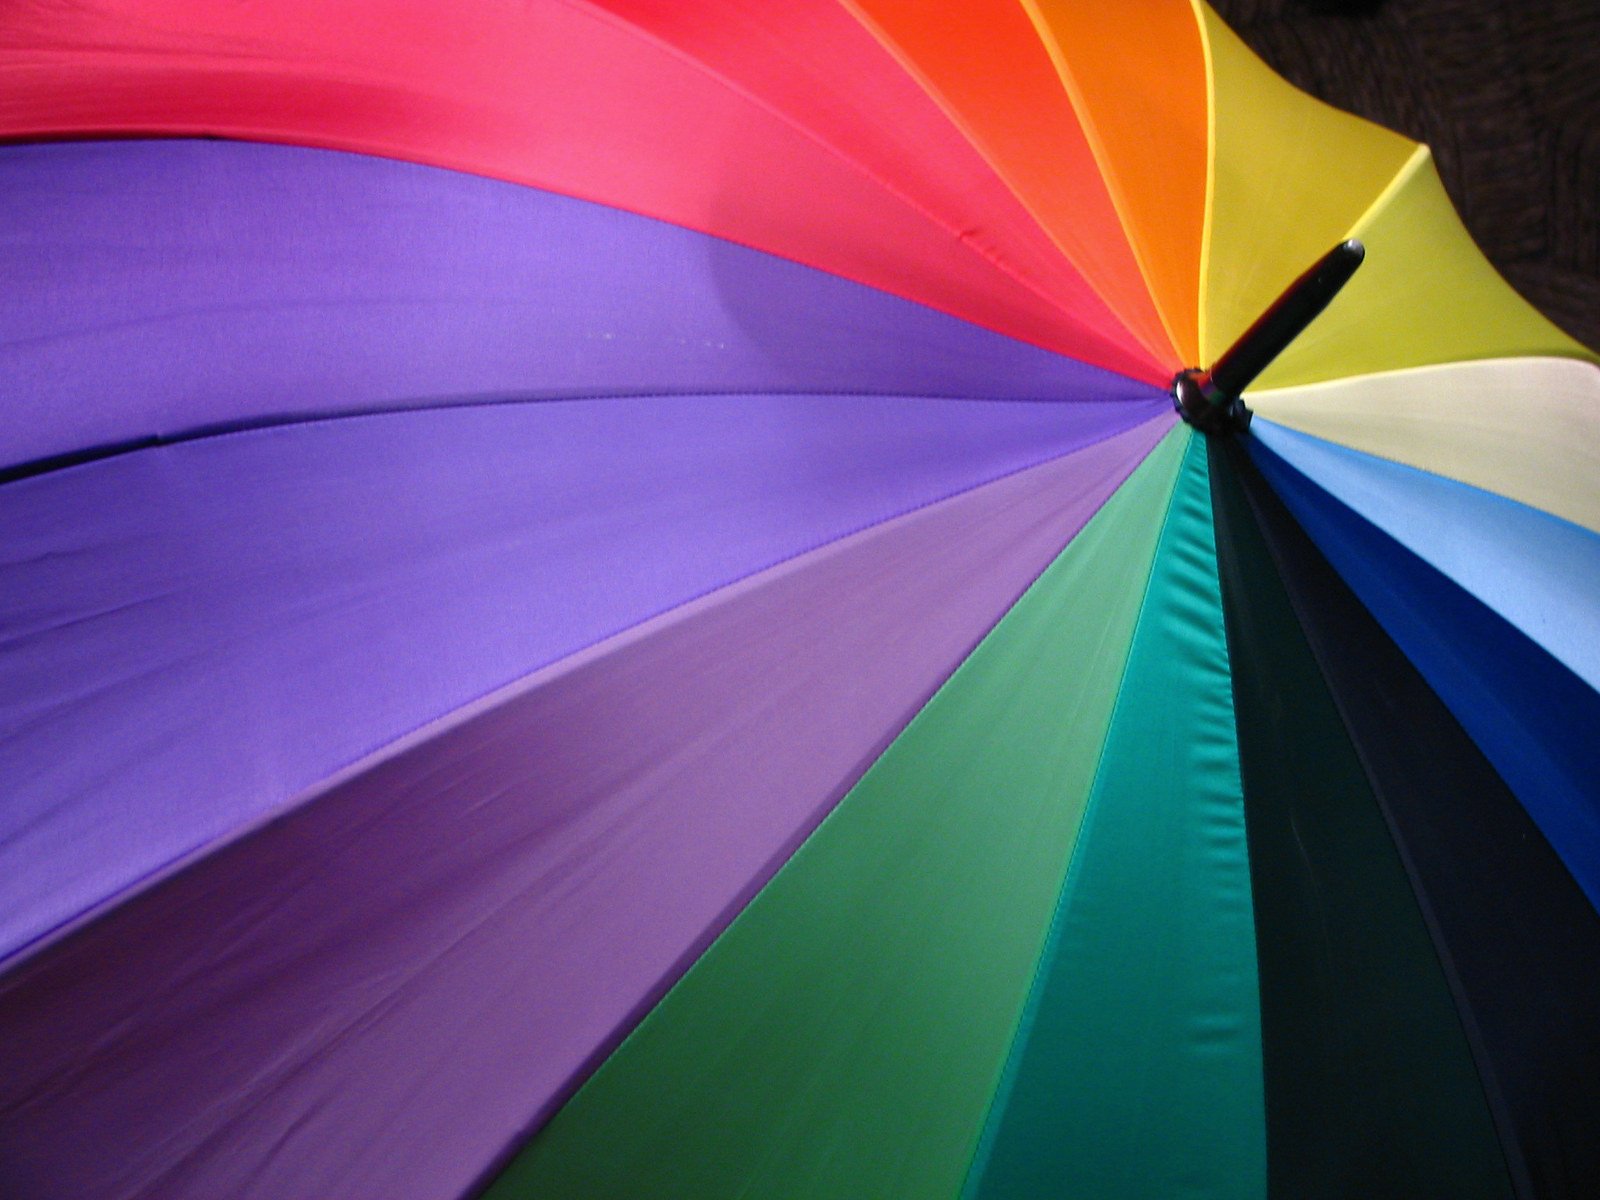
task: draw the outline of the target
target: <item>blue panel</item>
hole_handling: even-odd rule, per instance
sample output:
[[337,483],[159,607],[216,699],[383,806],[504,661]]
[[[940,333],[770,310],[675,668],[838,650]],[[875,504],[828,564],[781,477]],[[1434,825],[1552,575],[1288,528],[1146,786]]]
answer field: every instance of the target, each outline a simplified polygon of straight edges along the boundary
[[1278,456],[1495,610],[1594,688],[1600,682],[1600,535],[1533,507],[1451,479],[1360,452],[1262,421],[1252,428],[1256,438]]
[[1318,486],[1252,436],[1250,454],[1307,532],[1393,639],[1411,659],[1522,802],[1590,899],[1600,908],[1600,695],[1533,641],[1475,597]]

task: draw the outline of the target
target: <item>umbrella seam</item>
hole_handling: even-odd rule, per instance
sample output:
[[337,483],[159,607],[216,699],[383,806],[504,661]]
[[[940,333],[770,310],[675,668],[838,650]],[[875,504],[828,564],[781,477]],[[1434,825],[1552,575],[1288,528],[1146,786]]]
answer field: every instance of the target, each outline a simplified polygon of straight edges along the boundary
[[1216,92],[1214,58],[1208,27],[1199,0],[1190,0],[1190,8],[1198,26],[1206,88],[1206,173],[1196,299],[1197,328],[1196,333],[1198,352],[1203,360],[1206,356],[1208,329],[1208,288],[1214,221],[1214,207],[1216,175]]
[[[1040,7],[1039,0],[1019,0],[1029,18],[1057,73],[1095,164],[1105,184],[1108,197],[1160,326],[1173,350],[1180,360],[1184,357],[1178,330],[1157,293],[1154,277],[1155,269],[1142,238],[1135,234],[1136,224],[1104,137],[1076,75],[1071,69],[1059,39]],[[1202,240],[1204,233],[1204,220],[1202,216]]]
[[[670,980],[659,994],[635,1007],[639,1016],[624,1023],[627,1031],[610,1047],[598,1047],[574,1073],[565,1095],[553,1097],[548,1107],[552,1112],[577,1093],[611,1056],[620,1050],[705,951],[715,944],[749,904],[806,845],[895,743],[954,678],[971,655],[1015,609],[1071,543],[1071,538],[1041,566],[1013,599],[976,638],[959,660],[917,703],[897,729],[852,767],[837,795],[821,807],[807,829],[798,832],[763,865],[763,881],[729,904],[717,918],[717,931],[699,947],[685,952],[675,965],[662,979]],[[521,1133],[506,1154],[484,1172],[472,1196],[488,1189],[548,1118],[537,1116],[532,1125]],[[1111,488],[1088,513],[1079,531],[1100,512],[1139,464],[1134,465],[1115,488]],[[1037,465],[1042,468],[1066,455]],[[1140,459],[1148,458],[1154,447]]]
[[569,395],[494,397],[405,401],[344,411],[273,414],[243,421],[208,423],[170,434],[155,433],[38,458],[0,468],[0,486],[132,454],[172,446],[244,436],[273,429],[329,425],[354,420],[463,409],[618,400],[674,400],[745,397],[813,397],[922,400],[948,403],[1068,405],[1141,404],[1164,394],[1155,386],[1133,381],[1136,386],[1150,388],[1150,397],[1098,397],[1084,400],[1026,397],[945,395],[851,389],[738,389],[673,392],[654,390],[582,393]]

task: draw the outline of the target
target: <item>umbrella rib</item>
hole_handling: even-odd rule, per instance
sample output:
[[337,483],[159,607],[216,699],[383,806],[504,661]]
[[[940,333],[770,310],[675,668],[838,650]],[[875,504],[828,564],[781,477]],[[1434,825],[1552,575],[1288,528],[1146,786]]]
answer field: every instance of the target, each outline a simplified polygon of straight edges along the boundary
[[1121,397],[1078,400],[1001,396],[977,396],[854,389],[803,388],[742,388],[674,392],[655,389],[584,392],[453,397],[400,401],[343,409],[331,409],[260,415],[238,420],[205,423],[170,433],[153,433],[89,446],[0,467],[0,485],[146,450],[290,426],[306,426],[411,413],[554,403],[622,400],[805,396],[897,398],[943,402],[1013,404],[1115,404],[1131,402]]

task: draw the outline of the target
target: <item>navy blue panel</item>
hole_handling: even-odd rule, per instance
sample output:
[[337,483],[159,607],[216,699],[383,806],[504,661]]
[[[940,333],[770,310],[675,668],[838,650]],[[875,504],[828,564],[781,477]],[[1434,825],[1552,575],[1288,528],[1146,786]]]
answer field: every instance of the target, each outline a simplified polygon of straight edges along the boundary
[[[1525,1200],[1590,1200],[1600,1175],[1600,947],[1600,917],[1506,785],[1425,680],[1331,567],[1243,455],[1229,456],[1312,652],[1387,821],[1451,984],[1507,1156],[1517,1195]],[[1312,794],[1329,783],[1320,764],[1303,756],[1303,768],[1319,774],[1306,790]],[[1458,1196],[1463,1191],[1420,1184],[1413,1196]],[[1394,1072],[1406,1057],[1369,1045]],[[1371,1138],[1365,1153],[1395,1157]],[[1418,1089],[1411,1103],[1428,1109],[1430,1101]],[[1319,929],[1308,941],[1324,943],[1327,936]],[[1295,837],[1306,825],[1296,816]],[[1346,1187],[1345,1195],[1369,1194]]]
[[1600,908],[1600,696],[1540,647],[1466,591],[1331,496],[1252,438],[1250,455],[1306,531],[1388,633],[1413,662],[1529,812],[1593,904]]

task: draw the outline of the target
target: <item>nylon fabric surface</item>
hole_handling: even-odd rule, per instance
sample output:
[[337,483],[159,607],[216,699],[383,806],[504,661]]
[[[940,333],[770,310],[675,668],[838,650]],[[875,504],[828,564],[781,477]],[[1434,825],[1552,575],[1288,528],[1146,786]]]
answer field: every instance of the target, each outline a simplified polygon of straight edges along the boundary
[[[1589,1200],[1600,1171],[1600,361],[1525,303],[1481,256],[1448,201],[1427,147],[1316,102],[1271,72],[1201,0],[483,0],[13,1],[0,21],[0,1000],[0,1200],[703,1200],[915,1198]],[[1333,243],[1365,240],[1366,266],[1252,387],[1253,430],[1228,439],[1177,427],[1172,373],[1209,364]]]
[[1266,1173],[1257,972],[1243,803],[1213,538],[1205,440],[1187,431],[1188,449],[1156,554],[1086,811],[1028,1008],[965,1193],[968,1198],[1059,1195],[1236,1198],[1265,1195]]
[[1447,971],[1488,1094],[1517,1195],[1579,1200],[1600,1172],[1600,1154],[1587,1115],[1600,1109],[1600,1044],[1594,1036],[1594,1013],[1600,1010],[1600,918],[1510,789],[1421,675],[1247,463],[1240,473],[1248,498],[1347,729],[1382,805]]
[[880,292],[692,231],[517,185],[355,154],[227,142],[129,142],[0,147],[0,371],[8,381],[8,418],[0,435],[0,467],[150,436],[175,437],[198,428],[380,407],[578,396],[737,392],[866,392],[1020,399],[1127,395],[1127,382]]
[[903,198],[1002,271],[1056,306],[1082,346],[1078,355],[1160,383],[1165,377],[1145,374],[1161,366],[1138,343],[952,121],[865,27],[838,0],[708,0],[688,8],[674,0],[596,0],[596,5],[664,42],[806,131],[808,135],[872,176],[882,187]]
[[1600,903],[1600,744],[1592,734],[1600,725],[1600,695],[1482,603],[1320,489],[1253,438],[1251,457],[1327,558],[1435,690],[1528,811],[1592,903]]
[[[1214,362],[1286,287],[1352,229],[1405,163],[1415,144],[1394,133],[1326,105],[1292,87],[1269,68],[1203,3],[1200,8],[1211,68],[1213,152],[1209,180],[1211,194],[1201,298],[1201,359],[1197,366]],[[1367,335],[1360,320],[1342,322],[1332,343],[1350,356]],[[1259,381],[1259,387],[1286,375],[1276,363]],[[1335,374],[1348,374],[1358,364],[1346,361]],[[1297,347],[1292,345],[1278,363],[1294,358]]]
[[[1112,6],[1051,0],[1023,0],[1071,100],[1159,316],[1181,364],[1198,364],[1199,274],[1206,196],[1205,187],[1173,187],[1174,179],[1202,180],[1209,171],[1206,63],[1197,13],[1186,4],[1154,0],[1127,0]],[[1120,45],[1117,54],[1103,51],[1112,44]]]
[[538,403],[419,411],[290,426],[148,450],[0,486],[6,557],[0,568],[0,724],[0,772],[11,795],[0,826],[0,953],[10,953],[168,863],[221,836],[388,741],[521,675],[700,594],[864,526],[1087,445],[1161,414],[1166,402],[1082,405],[824,396],[733,396]]
[[1002,620],[783,869],[491,1188],[488,1197],[950,1195],[959,1190],[1040,949],[1110,715],[1156,539],[1188,434],[1170,435]]
[[1497,495],[1409,467],[1366,455],[1262,421],[1252,429],[1254,439],[1347,507],[1404,546],[1491,609],[1594,688],[1600,688],[1600,617],[1593,600],[1600,595],[1600,534]]
[[[1239,471],[1251,471],[1239,447],[1230,444],[1211,460],[1211,480],[1246,810],[1261,995],[1268,1175],[1271,1197],[1510,1197],[1510,1181],[1466,1034],[1401,856],[1245,497]],[[1381,674],[1374,687],[1392,686]]]
[[872,528],[723,590],[560,663],[305,798],[287,817],[202,860],[0,979],[0,1024],[9,1034],[0,1098],[0,1191],[37,1197],[234,1197],[372,1194],[403,1200],[455,1198],[561,1101],[738,909],[1160,437],[1160,421]]

